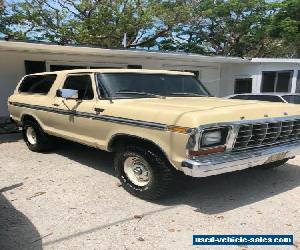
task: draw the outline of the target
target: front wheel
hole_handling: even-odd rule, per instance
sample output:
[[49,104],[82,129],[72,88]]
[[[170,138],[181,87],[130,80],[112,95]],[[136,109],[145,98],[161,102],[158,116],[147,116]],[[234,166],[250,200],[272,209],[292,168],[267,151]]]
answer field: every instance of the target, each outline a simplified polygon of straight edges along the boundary
[[158,152],[154,150],[141,147],[142,146],[127,146],[117,151],[114,162],[115,169],[118,177],[126,191],[140,198],[147,200],[151,200],[158,199],[167,194],[171,187],[174,179],[174,171],[167,160]]

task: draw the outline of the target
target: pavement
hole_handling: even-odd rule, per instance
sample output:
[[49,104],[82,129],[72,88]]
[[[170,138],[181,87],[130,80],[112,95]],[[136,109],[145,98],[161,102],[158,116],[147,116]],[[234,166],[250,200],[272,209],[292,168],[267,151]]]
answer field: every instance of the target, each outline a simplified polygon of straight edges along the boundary
[[[237,249],[241,250],[256,249],[300,249],[300,157],[296,157],[283,166],[276,169],[264,170],[252,169],[199,179],[189,179],[165,199],[157,202],[147,202],[134,197],[124,191],[115,177],[112,167],[112,154],[70,142],[62,142],[58,148],[49,153],[34,153],[28,150],[18,134],[0,136],[0,250],[13,249],[129,249]],[[192,234],[294,234],[294,246],[271,247],[261,246],[198,247],[192,246]]]

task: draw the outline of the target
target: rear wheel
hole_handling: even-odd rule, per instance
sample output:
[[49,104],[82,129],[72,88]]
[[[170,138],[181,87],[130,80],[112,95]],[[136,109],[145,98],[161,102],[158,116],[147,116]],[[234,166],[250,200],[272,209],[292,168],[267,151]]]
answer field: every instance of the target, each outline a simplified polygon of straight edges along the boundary
[[279,167],[285,164],[289,159],[285,159],[277,161],[264,164],[257,166],[254,168],[263,169],[270,169]]
[[152,149],[143,148],[142,146],[126,146],[118,150],[115,156],[114,164],[117,175],[126,191],[142,199],[151,200],[158,199],[167,194],[171,187],[174,179],[174,171],[170,165],[159,152]]
[[28,120],[23,122],[23,131],[22,129],[23,138],[27,146],[31,151],[38,152],[43,152],[48,150],[52,148],[53,146],[53,138],[45,133],[37,122],[32,120]]

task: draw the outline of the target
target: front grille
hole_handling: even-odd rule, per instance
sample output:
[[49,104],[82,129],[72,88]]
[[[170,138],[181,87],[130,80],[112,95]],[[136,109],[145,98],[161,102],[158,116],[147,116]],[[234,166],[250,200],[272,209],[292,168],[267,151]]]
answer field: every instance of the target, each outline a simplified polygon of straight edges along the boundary
[[261,122],[246,123],[240,125],[236,140],[233,146],[233,150],[240,150],[249,148],[253,147],[266,146],[264,145],[274,144],[294,140],[300,139],[300,119],[294,119],[292,120],[273,121]]

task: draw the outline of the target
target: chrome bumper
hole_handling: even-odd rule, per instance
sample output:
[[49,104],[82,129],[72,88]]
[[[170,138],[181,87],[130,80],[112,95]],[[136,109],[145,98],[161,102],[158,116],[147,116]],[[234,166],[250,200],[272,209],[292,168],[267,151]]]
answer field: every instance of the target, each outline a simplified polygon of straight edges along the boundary
[[197,177],[203,177],[225,173],[244,169],[270,162],[285,158],[291,158],[295,156],[299,153],[300,155],[300,142],[290,142],[284,144],[255,149],[244,151],[237,152],[219,153],[213,155],[205,156],[198,157],[194,159],[187,159],[182,162],[182,169],[185,174],[190,176]]

